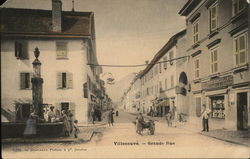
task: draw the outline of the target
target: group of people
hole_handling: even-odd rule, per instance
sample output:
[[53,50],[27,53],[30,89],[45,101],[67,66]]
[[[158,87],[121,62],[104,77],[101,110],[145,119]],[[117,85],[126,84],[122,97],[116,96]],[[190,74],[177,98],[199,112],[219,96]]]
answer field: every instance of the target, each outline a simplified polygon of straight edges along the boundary
[[[76,139],[78,136],[77,134],[80,132],[78,127],[77,125],[78,121],[73,119],[73,113],[69,110],[62,110],[61,114],[59,117],[54,111],[54,106],[50,106],[50,111],[46,112],[44,115],[44,119],[43,119],[40,121],[52,123],[55,122],[63,122],[63,132],[65,136],[70,136],[72,133]],[[27,137],[32,137],[36,135],[37,133],[36,125],[37,125],[39,118],[35,113],[31,113],[27,121],[26,122],[26,127],[24,131],[24,136]]]

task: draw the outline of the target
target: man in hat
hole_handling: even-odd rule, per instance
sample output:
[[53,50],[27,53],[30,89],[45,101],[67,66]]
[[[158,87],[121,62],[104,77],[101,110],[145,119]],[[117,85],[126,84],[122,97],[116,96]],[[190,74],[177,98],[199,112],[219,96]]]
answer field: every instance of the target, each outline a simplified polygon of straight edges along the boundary
[[212,111],[208,108],[207,108],[205,104],[203,104],[203,111],[201,115],[202,119],[202,123],[203,129],[202,131],[207,131],[208,132],[209,131],[209,127],[208,123],[209,115],[211,112]]

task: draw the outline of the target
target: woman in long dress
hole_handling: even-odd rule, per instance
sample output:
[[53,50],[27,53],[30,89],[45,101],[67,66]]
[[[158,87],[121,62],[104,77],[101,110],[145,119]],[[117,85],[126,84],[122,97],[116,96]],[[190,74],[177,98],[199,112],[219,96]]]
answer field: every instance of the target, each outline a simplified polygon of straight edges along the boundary
[[68,120],[68,117],[65,110],[63,110],[62,113],[62,120],[64,124],[64,132],[65,136],[69,136],[70,130],[70,124]]
[[37,128],[36,130],[37,122],[37,116],[33,113],[31,113],[28,120],[26,122],[26,126],[24,132],[24,136],[27,137],[34,137],[37,133]]

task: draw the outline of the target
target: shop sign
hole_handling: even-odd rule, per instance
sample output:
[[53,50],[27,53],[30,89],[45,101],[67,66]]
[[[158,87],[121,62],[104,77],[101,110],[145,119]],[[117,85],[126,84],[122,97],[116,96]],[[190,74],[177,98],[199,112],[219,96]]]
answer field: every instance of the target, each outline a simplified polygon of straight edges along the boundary
[[234,76],[231,75],[227,76],[219,78],[213,79],[209,81],[205,82],[202,82],[202,89],[205,90],[209,90],[222,88],[233,84],[233,77]]

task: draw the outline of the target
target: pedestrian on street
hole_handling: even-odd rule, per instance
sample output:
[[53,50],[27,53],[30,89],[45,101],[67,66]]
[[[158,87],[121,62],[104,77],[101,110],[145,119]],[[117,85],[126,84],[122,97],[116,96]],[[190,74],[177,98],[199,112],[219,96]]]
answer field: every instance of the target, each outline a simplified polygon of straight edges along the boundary
[[73,114],[70,109],[69,111],[68,109],[67,113],[68,119],[70,126],[70,133],[72,133],[73,129],[74,122],[73,118]]
[[50,122],[50,123],[55,121],[56,115],[54,111],[54,106],[52,106],[51,105],[50,110],[48,113],[48,122]]
[[172,111],[168,110],[165,117],[166,117],[166,119],[168,126],[172,126],[172,118],[171,120],[172,116],[171,112]]
[[64,124],[64,132],[65,136],[69,136],[70,130],[70,124],[69,123],[67,114],[65,110],[63,110],[62,113],[62,120]]
[[95,124],[95,108],[93,106],[91,110],[92,124]]
[[108,122],[110,127],[110,123],[113,127],[114,120],[113,114],[114,115],[113,109],[114,111],[113,107],[109,112],[108,117]]
[[136,122],[137,133],[141,135],[142,135],[143,130],[143,126],[144,122],[145,122],[143,117],[142,114],[143,113],[139,113],[139,117],[138,115]]
[[117,109],[116,111],[116,115],[118,118],[119,113]]
[[73,131],[74,137],[77,138],[79,136],[77,135],[80,131],[77,124],[78,124],[78,120],[74,120]]
[[207,108],[205,104],[203,104],[203,111],[201,115],[202,119],[202,123],[203,129],[202,131],[207,131],[208,133],[209,129],[209,124],[208,123],[209,115],[211,112],[212,111],[208,108]]

